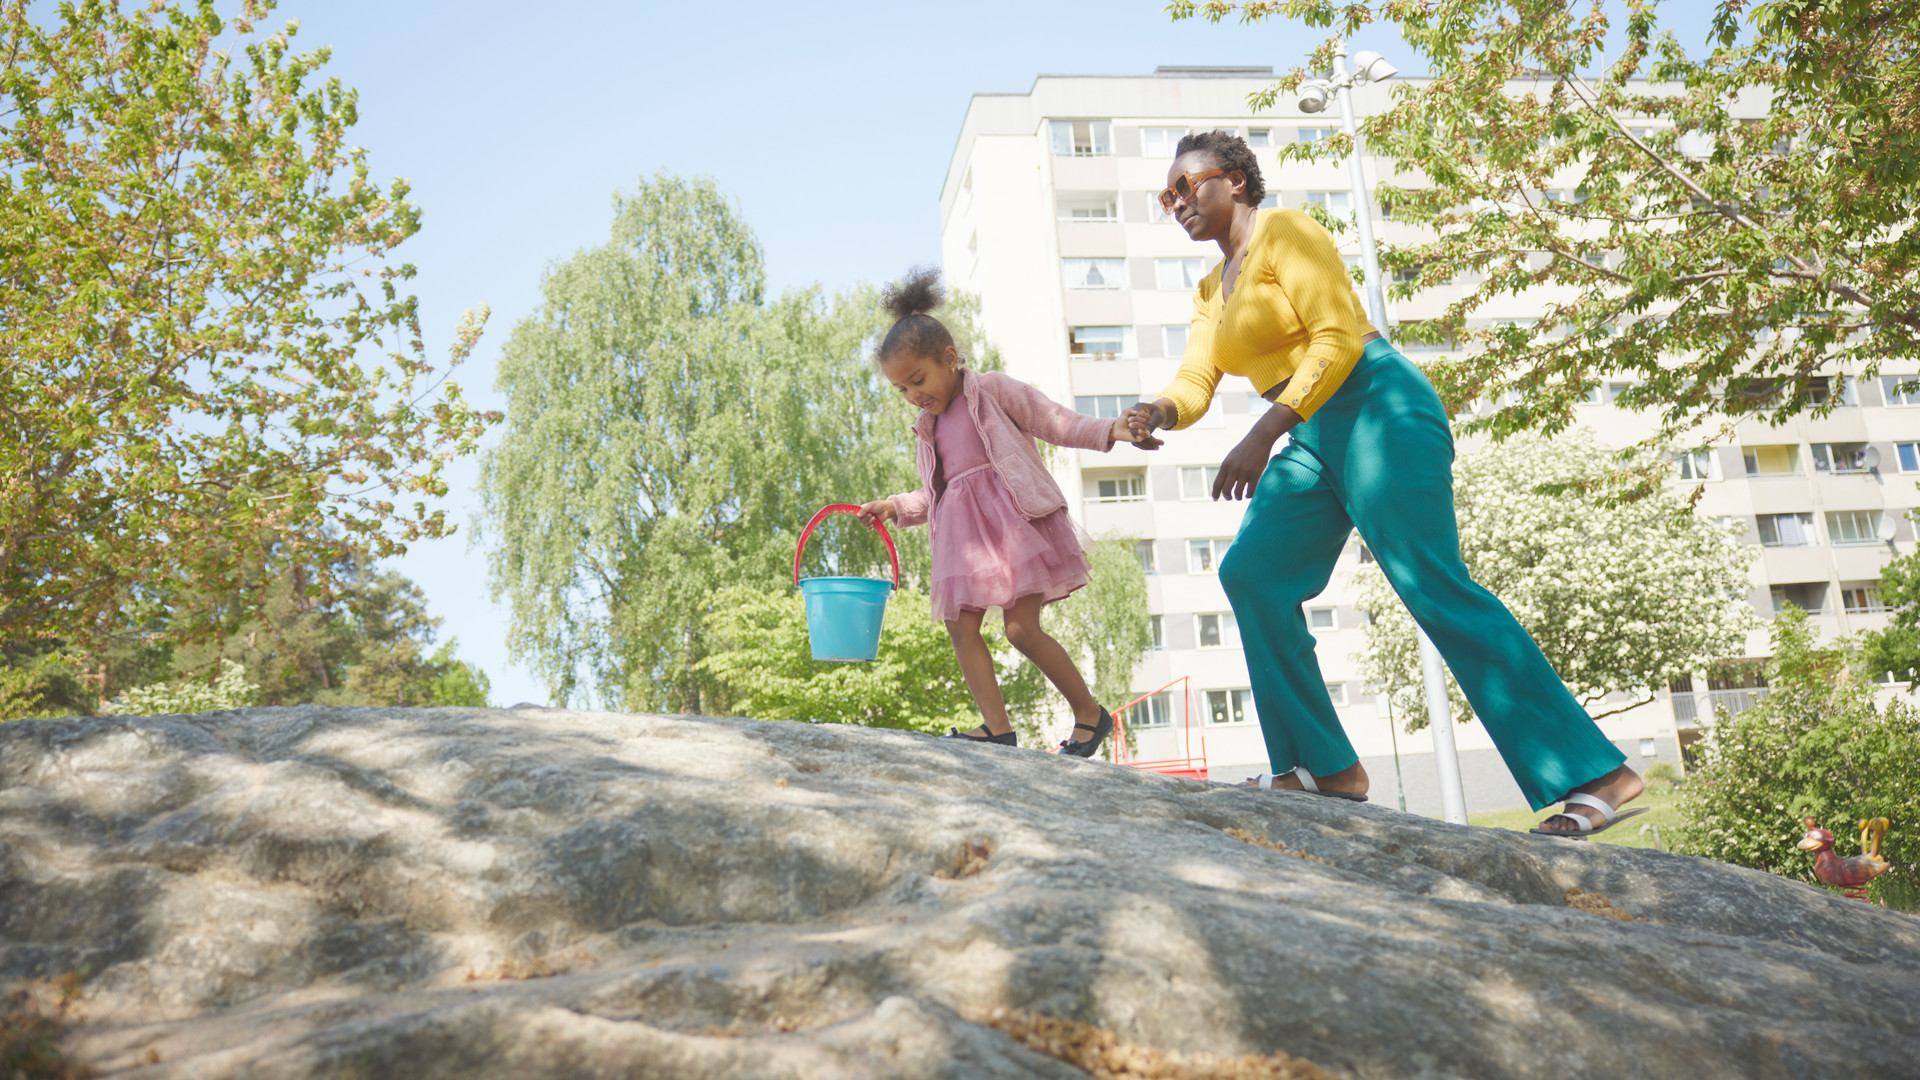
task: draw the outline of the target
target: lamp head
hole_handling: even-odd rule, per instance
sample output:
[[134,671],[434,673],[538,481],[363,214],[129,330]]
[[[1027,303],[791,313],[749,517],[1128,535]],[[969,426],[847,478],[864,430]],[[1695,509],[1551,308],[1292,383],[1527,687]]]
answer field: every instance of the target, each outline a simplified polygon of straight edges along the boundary
[[1298,101],[1298,107],[1302,113],[1314,114],[1322,112],[1327,106],[1329,99],[1329,88],[1327,84],[1316,80],[1302,84]]
[[1357,80],[1364,82],[1375,82],[1389,80],[1398,74],[1398,69],[1378,53],[1370,50],[1364,50],[1355,54],[1353,58],[1354,73]]

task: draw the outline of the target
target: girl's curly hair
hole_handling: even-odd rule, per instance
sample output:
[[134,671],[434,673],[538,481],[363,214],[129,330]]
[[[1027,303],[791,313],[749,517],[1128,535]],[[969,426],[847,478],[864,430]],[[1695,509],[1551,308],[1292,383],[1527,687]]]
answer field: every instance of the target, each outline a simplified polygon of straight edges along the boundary
[[885,336],[875,355],[875,363],[882,363],[899,354],[939,358],[949,346],[955,346],[955,339],[947,327],[930,313],[945,301],[945,293],[937,268],[912,268],[904,279],[886,286],[882,294],[882,307],[896,320]]
[[1219,169],[1242,171],[1246,177],[1244,192],[1249,202],[1257,207],[1265,196],[1264,182],[1257,159],[1243,138],[1233,133],[1221,130],[1189,133],[1177,143],[1175,157],[1197,150],[1207,154]]

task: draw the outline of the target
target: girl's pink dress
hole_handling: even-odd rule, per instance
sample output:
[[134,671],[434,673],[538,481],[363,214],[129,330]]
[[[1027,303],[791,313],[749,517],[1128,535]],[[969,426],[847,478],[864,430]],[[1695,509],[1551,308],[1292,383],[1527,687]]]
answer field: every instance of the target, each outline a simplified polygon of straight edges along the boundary
[[931,512],[931,608],[936,621],[955,621],[961,611],[1005,607],[1020,597],[1037,593],[1049,604],[1088,584],[1089,576],[1083,545],[1064,507],[1035,520],[1027,518],[989,462],[986,448],[963,397],[956,397],[937,418],[933,441],[944,486]]

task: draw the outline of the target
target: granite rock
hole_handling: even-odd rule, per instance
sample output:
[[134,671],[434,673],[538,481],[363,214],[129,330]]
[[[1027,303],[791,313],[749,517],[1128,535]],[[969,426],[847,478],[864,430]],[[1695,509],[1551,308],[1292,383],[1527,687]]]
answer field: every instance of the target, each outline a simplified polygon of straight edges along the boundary
[[[566,711],[306,708],[0,724],[0,979],[89,975],[68,1054],[105,1075],[149,1078],[1004,1077],[1084,1076],[979,1022],[996,1006],[1092,1023],[1140,1046],[1214,1055],[1285,1052],[1354,1078],[1914,1076],[1920,1056],[1920,922],[1801,884],[1705,860],[1434,822],[1377,806],[1153,775],[1109,764],[856,727]],[[1568,906],[1574,889],[1599,895],[1629,922]]]

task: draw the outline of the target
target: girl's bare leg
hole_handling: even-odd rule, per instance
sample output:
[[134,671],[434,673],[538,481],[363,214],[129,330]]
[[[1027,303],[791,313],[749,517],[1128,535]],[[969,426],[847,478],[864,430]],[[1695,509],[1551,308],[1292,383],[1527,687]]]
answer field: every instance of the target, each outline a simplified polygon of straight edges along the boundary
[[[1101,710],[1073,659],[1062,646],[1042,629],[1041,614],[1044,604],[1044,596],[1036,593],[1021,597],[1003,611],[1008,641],[1035,664],[1066,699],[1077,722],[1091,728],[1096,726]],[[1075,731],[1073,741],[1084,742],[1090,737],[1087,732]]]
[[1003,734],[1011,730],[1002,695],[995,674],[992,655],[979,630],[984,611],[961,611],[958,619],[946,622],[962,672],[985,723],[969,732],[973,735],[990,734]]

